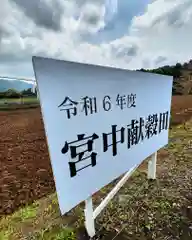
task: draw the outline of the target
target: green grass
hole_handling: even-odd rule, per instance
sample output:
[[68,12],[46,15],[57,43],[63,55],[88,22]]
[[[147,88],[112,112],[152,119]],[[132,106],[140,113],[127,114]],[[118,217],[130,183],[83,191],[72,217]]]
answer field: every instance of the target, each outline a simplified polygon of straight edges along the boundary
[[56,226],[58,227],[53,227],[49,229],[42,230],[36,234],[35,239],[42,240],[75,240],[76,238],[75,232],[74,232],[72,228],[67,228],[60,226],[61,227]]
[[13,103],[21,103],[21,102],[25,104],[30,103],[37,103],[39,102],[36,97],[26,97],[22,99],[18,98],[14,98],[0,99],[0,105],[5,105]]
[[58,205],[56,194],[53,194],[36,202],[30,205],[20,209],[11,215],[4,217],[0,220],[0,240],[12,240],[28,239],[33,240],[31,239],[42,240],[75,240],[76,236],[75,232],[73,228],[67,226],[67,221],[61,217]]
[[39,100],[35,97],[26,97],[22,99],[23,100],[17,98],[9,99],[11,98],[4,99],[0,99],[0,110],[5,111],[11,110],[31,108],[39,106]]
[[17,219],[21,222],[23,222],[28,219],[32,219],[35,218],[35,217],[37,213],[37,207],[34,203],[34,205],[28,206],[24,208],[23,208],[19,211],[14,214],[13,215],[13,219]]

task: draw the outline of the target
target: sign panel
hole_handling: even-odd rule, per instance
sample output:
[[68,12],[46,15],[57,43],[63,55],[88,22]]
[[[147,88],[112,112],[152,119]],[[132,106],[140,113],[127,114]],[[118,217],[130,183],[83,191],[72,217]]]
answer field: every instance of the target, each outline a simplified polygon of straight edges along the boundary
[[50,156],[58,197],[61,213],[64,214],[107,184],[121,175],[137,164],[140,164],[143,160],[168,143],[168,134],[172,89],[172,77],[148,73],[105,67],[38,57],[33,57],[33,65],[38,87],[41,107]]

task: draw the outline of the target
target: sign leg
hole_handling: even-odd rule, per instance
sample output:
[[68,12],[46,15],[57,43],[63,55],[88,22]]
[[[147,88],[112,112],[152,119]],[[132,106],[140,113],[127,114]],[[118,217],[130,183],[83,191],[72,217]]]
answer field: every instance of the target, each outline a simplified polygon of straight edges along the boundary
[[148,179],[156,179],[156,168],[157,156],[157,152],[153,153],[155,154],[152,154],[151,158],[148,163]]
[[93,214],[93,210],[92,197],[89,197],[89,198],[85,200],[85,211],[84,209],[85,217],[85,226],[88,234],[91,238],[95,236],[95,226]]

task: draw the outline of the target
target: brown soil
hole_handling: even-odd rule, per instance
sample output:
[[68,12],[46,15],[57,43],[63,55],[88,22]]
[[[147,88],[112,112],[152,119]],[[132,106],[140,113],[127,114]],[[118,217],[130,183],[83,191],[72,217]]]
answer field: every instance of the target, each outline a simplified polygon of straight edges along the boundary
[[188,95],[184,96],[173,96],[172,99],[172,119],[171,123],[175,125],[179,124],[184,123],[189,119],[191,118],[192,114],[192,95]]
[[[39,108],[34,108],[36,109],[14,110],[0,112],[0,166],[1,164],[0,173],[0,216],[11,213],[21,206],[31,202],[55,191],[55,187],[53,179],[44,131],[40,110]],[[192,117],[192,96],[174,96],[172,102],[172,115],[173,117],[172,124],[177,124],[182,123]],[[162,152],[162,156],[167,153],[166,152]]]
[[0,158],[1,162],[0,177],[0,215],[11,213],[17,208],[22,205],[28,203],[45,195],[55,190],[48,152],[41,116],[39,107],[38,109],[17,110],[15,111],[0,112]]

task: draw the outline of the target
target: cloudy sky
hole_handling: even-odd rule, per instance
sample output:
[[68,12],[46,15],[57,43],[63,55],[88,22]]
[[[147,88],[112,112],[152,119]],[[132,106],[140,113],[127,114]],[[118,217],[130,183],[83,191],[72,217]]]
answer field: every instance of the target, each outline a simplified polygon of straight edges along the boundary
[[0,15],[0,75],[6,75],[20,77],[34,77],[31,59],[32,55],[56,58],[75,61],[114,66],[130,69],[145,68],[151,68],[167,64],[173,64],[179,61],[184,62],[192,58],[192,0],[120,0],[114,5],[109,4],[110,0],[5,0],[1,0]]

